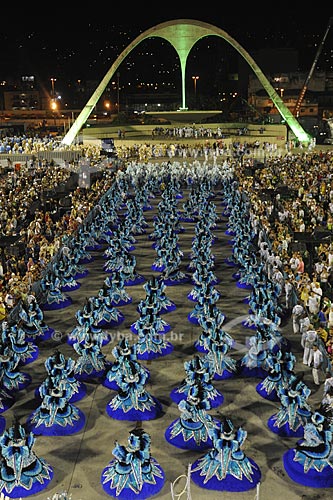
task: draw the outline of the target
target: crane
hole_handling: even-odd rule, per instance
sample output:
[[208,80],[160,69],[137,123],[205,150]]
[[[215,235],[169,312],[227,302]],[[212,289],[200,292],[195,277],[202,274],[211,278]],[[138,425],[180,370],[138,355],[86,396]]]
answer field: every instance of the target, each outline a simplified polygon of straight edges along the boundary
[[321,53],[326,39],[332,24],[333,20],[333,16],[329,18],[329,21],[320,45],[318,47],[314,60],[300,93],[295,106],[293,115],[294,114],[298,119],[300,108],[302,103],[310,81]]

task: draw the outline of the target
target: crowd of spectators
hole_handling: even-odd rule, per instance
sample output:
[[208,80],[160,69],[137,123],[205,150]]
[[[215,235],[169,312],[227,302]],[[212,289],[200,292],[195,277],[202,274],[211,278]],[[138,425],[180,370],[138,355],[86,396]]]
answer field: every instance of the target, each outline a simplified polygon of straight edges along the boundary
[[[113,172],[105,168],[88,189],[77,187],[69,193],[70,199],[70,207],[60,216],[57,200],[48,200],[44,197],[46,192],[53,193],[60,184],[66,184],[76,166],[67,165],[65,169],[47,161],[43,161],[40,165],[37,161],[31,169],[26,166],[18,171],[12,169],[0,176],[0,242],[0,321],[15,307],[19,300],[24,299],[31,290],[33,283],[40,279],[42,273],[59,250],[64,235],[73,233],[98,201],[101,193],[111,187]],[[95,159],[96,151],[91,150]]]
[[[138,145],[138,150],[137,158],[137,162],[149,162],[152,157],[164,160],[188,160],[199,159],[216,165],[228,163],[234,166],[240,187],[250,198],[253,214],[257,218],[269,244],[267,249],[275,263],[273,269],[275,279],[280,281],[286,292],[290,286],[294,291],[294,301],[287,304],[290,311],[296,302],[302,304],[313,325],[317,328],[330,354],[333,343],[333,299],[332,295],[333,273],[333,244],[331,237],[333,222],[333,151],[309,150],[296,153],[272,154],[268,151],[261,169],[249,171],[248,162],[243,162],[241,156],[234,153],[250,146],[245,142],[237,142],[213,156],[204,143],[186,146],[201,152],[201,154],[169,154],[170,145],[165,148],[147,143]],[[2,235],[6,237],[17,234],[24,247],[24,255],[9,254],[7,246],[2,248],[0,270],[0,314],[5,315],[29,290],[33,281],[39,278],[42,271],[59,249],[63,235],[67,232],[71,234],[92,209],[100,197],[111,185],[114,173],[105,169],[100,178],[87,189],[76,188],[71,194],[71,207],[63,217],[57,218],[52,210],[47,210],[42,198],[42,192],[66,180],[71,169],[51,166],[46,162],[37,163],[32,170],[10,171],[0,179],[1,199],[0,226]],[[82,156],[96,160],[99,150],[90,146],[82,148]],[[321,240],[316,240],[315,232],[327,232],[327,236]],[[294,238],[301,233],[305,236],[302,246]],[[123,155],[124,165],[131,160]],[[37,201],[39,208],[30,210]],[[281,186],[285,188],[283,196],[279,190]],[[118,156],[122,157],[122,151],[118,151]],[[183,146],[177,145],[180,152]]]
[[[252,177],[245,176],[244,172],[240,175],[242,188],[249,194],[254,212],[259,219],[271,244],[267,251],[271,253],[272,259],[278,256],[279,266],[283,275],[282,284],[285,288],[286,297],[291,286],[295,292],[294,300],[288,304],[290,311],[296,304],[303,308],[301,333],[314,328],[318,337],[326,348],[328,355],[332,356],[331,349],[333,334],[333,243],[332,239],[333,193],[333,151],[319,151],[290,154],[281,157],[267,160],[264,167],[253,173]],[[262,196],[268,191],[270,196]],[[279,187],[283,187],[283,196]]]
[[188,142],[168,142],[162,143],[140,142],[133,144],[124,142],[117,146],[117,154],[119,158],[126,160],[136,160],[142,162],[167,158],[171,161],[184,160],[199,160],[210,161],[215,164],[223,158],[244,157],[254,157],[264,158],[267,156],[274,155],[278,156],[285,153],[285,150],[279,151],[276,143],[265,141],[261,142],[257,140],[252,142],[244,141],[238,141],[229,142],[222,139],[217,139],[212,141],[207,140],[203,142],[192,140]]
[[42,151],[68,150],[69,147],[61,144],[61,139],[53,137],[53,135],[49,134],[42,136],[37,134],[33,135],[16,135],[4,136],[0,138],[0,154],[35,154]]
[[31,156],[42,154],[44,152],[54,152],[79,151],[80,156],[87,158],[93,158],[97,159],[101,148],[93,144],[80,144],[74,143],[70,145],[62,144],[62,136],[56,137],[50,134],[46,134],[42,136],[35,133],[30,135],[29,133],[21,135],[8,135],[0,137],[0,155],[9,155],[4,158],[11,163],[11,155],[20,154],[33,155]]
[[[199,139],[197,138],[212,139],[222,139],[232,135],[247,135],[251,133],[246,126],[239,128],[231,128],[219,127],[213,128],[201,125],[193,124],[194,125],[167,127],[159,126],[154,128],[152,131],[152,138],[158,137],[187,139],[188,138]],[[265,127],[260,127],[258,132],[262,135],[265,130]]]
[[194,125],[190,126],[166,127],[158,126],[160,127],[155,127],[152,131],[152,138],[158,137],[171,138],[178,138],[185,139],[189,138],[196,139],[200,138],[211,139],[222,139],[227,137],[226,130],[221,127],[214,128],[206,127],[199,125]]
[[[276,143],[262,140],[243,140],[225,141],[226,135],[221,127],[215,129],[201,126],[193,127],[175,127],[166,129],[157,126],[152,132],[153,138],[160,137],[167,139],[174,138],[178,141],[161,143],[141,141],[135,144],[124,141],[116,147],[116,153],[119,159],[128,160],[148,161],[152,159],[162,159],[166,157],[170,159],[196,159],[217,162],[221,156],[232,156],[239,152],[239,156],[248,155],[265,157],[267,155],[278,155],[286,152],[278,150]],[[40,155],[44,152],[62,152],[79,150],[81,155],[87,158],[95,157],[96,161],[100,150],[96,145],[88,144],[79,144],[66,145],[62,143],[62,138],[53,136],[49,134],[42,136],[35,134],[4,136],[0,138],[0,154],[8,154],[8,161],[11,162],[10,156],[16,154]],[[124,132],[121,133],[120,140],[125,138]],[[189,142],[179,142],[178,138],[182,141],[189,139]]]

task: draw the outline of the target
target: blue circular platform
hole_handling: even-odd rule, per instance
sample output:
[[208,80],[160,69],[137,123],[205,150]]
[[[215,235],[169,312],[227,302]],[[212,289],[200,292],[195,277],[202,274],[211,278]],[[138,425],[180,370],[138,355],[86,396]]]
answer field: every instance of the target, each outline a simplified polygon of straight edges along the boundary
[[263,381],[262,381],[257,384],[256,389],[257,393],[262,397],[267,400],[272,401],[276,401],[276,402],[280,401],[280,399],[277,394],[277,392],[274,388],[269,394],[267,391],[263,386]]
[[149,410],[145,409],[141,411],[133,408],[130,409],[126,412],[122,410],[122,408],[113,409],[111,405],[112,400],[107,404],[106,409],[108,416],[112,418],[117,420],[138,421],[152,420],[157,418],[161,415],[162,411],[162,405],[154,396],[150,396],[154,402],[154,405]]
[[73,421],[73,425],[67,425],[63,426],[56,423],[51,426],[47,426],[43,424],[39,425],[34,424],[31,420],[35,412],[27,419],[27,426],[35,435],[52,436],[62,436],[69,435],[80,432],[85,424],[86,420],[85,415],[82,410],[77,408],[78,412],[79,420]]
[[[174,425],[180,421],[180,417],[171,423],[167,428],[165,432],[165,438],[169,443],[178,448],[187,450],[191,450],[200,451],[208,449],[212,447],[212,441],[206,432],[207,439],[205,441],[201,441],[198,444],[196,440],[192,435],[190,439],[185,439],[182,432],[172,437],[172,432]],[[216,419],[213,421],[220,426],[220,422]],[[187,427],[186,430],[190,430]],[[200,422],[201,426],[203,424]]]
[[304,486],[315,488],[333,488],[333,469],[329,466],[325,466],[322,470],[318,471],[314,469],[304,470],[304,465],[298,462],[294,461],[295,453],[295,449],[290,449],[284,453],[283,458],[283,462],[284,468],[290,478],[294,481]]
[[250,490],[256,487],[261,479],[261,472],[258,466],[253,460],[249,458],[250,463],[255,467],[252,474],[252,481],[250,481],[243,475],[242,479],[238,479],[238,478],[229,474],[223,479],[218,479],[215,475],[205,482],[205,475],[201,475],[201,470],[193,471],[200,463],[200,459],[193,462],[191,469],[191,478],[194,483],[198,486],[205,489],[221,491],[238,492],[242,492]]
[[42,483],[37,479],[33,481],[32,488],[28,489],[18,486],[17,486],[12,489],[8,488],[8,491],[5,486],[1,489],[1,493],[6,496],[4,498],[8,497],[8,499],[20,499],[34,495],[42,491],[47,488],[49,484],[52,480],[54,475],[54,472],[50,465],[48,468],[48,472],[49,476],[48,478],[44,477]]

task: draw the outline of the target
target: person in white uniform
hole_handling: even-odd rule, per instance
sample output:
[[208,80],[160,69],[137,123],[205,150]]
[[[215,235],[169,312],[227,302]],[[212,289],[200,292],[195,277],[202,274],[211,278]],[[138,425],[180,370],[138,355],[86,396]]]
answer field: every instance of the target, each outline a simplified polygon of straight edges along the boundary
[[301,339],[301,344],[303,348],[303,364],[310,366],[313,360],[313,345],[318,341],[318,337],[317,333],[312,324],[310,324],[308,330],[303,333]]
[[305,309],[302,305],[298,303],[293,307],[292,312],[292,318],[293,332],[294,334],[298,334],[300,333],[301,323],[301,319],[304,317],[305,313]]
[[323,355],[319,348],[317,344],[312,345],[313,359],[313,365],[312,372],[313,380],[315,385],[320,385],[320,374],[322,371],[323,359]]

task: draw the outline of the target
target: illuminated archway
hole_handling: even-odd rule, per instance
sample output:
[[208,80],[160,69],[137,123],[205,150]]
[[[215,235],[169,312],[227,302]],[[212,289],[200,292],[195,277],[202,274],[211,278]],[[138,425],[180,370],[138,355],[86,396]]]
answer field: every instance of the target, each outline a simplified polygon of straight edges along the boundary
[[247,62],[261,83],[281,115],[295,135],[302,144],[307,144],[310,138],[298,121],[287,107],[253,59],[243,47],[234,39],[221,29],[204,22],[184,19],[180,19],[159,24],[147,30],[136,38],[118,57],[106,74],[77,118],[61,142],[67,145],[71,145],[79,132],[89,117],[112,77],[116,72],[119,66],[133,49],[145,39],[153,37],[160,37],[168,41],[174,48],[179,56],[181,67],[182,91],[182,109],[186,110],[186,96],[185,87],[186,65],[188,56],[193,46],[201,39],[207,36],[215,35],[221,37],[229,43],[232,47],[238,51]]

